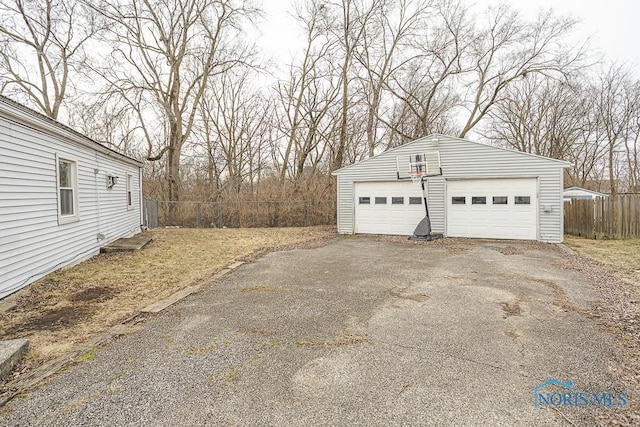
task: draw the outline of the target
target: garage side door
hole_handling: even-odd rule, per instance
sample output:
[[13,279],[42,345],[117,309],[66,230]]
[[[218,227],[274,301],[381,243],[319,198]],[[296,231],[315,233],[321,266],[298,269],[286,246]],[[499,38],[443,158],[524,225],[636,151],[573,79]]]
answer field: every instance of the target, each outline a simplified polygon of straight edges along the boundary
[[395,181],[391,182],[355,182],[355,233],[401,235],[411,235],[417,225],[426,215],[422,191],[420,186],[410,181]]
[[537,180],[533,178],[515,178],[511,179],[484,179],[447,181],[447,237],[464,237],[535,240],[537,236]]

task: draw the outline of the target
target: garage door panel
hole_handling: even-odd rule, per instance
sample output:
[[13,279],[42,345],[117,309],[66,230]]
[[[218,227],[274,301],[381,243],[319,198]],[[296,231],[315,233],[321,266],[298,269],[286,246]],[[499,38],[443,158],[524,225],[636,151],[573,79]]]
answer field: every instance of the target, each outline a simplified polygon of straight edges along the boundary
[[[411,235],[417,225],[425,217],[425,211],[421,187],[410,181],[391,181],[389,182],[369,182],[355,183],[355,225],[354,229],[356,233],[374,234]],[[359,197],[370,197],[371,204],[359,204]],[[386,197],[386,204],[375,204],[375,197]],[[420,199],[421,204],[409,204],[411,197]],[[402,204],[392,204],[394,198],[402,198]]]
[[[469,237],[511,239],[537,239],[537,180],[533,178],[514,178],[512,179],[486,179],[451,181],[447,181],[447,235],[451,237]],[[531,204],[514,204],[517,196],[525,196],[530,198]],[[507,197],[507,204],[493,204],[493,197]],[[465,197],[465,204],[452,204],[452,197]],[[473,197],[485,197],[486,204],[472,204]]]

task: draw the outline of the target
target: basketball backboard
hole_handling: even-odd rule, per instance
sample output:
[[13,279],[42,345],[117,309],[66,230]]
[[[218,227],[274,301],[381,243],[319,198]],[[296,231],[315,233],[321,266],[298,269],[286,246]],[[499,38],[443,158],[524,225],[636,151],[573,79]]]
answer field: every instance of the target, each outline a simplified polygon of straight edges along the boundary
[[415,153],[397,156],[396,155],[397,173],[397,179],[410,179],[419,180],[425,176],[431,176],[442,175],[440,160],[440,155],[439,151],[434,150],[422,153]]

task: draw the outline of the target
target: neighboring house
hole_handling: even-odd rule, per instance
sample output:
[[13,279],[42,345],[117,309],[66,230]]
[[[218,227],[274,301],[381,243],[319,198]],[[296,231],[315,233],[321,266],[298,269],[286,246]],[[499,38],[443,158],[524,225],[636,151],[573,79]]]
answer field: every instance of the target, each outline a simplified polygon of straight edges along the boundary
[[100,247],[122,237],[141,232],[142,206],[141,162],[117,153],[61,124],[0,95],[0,299],[55,270],[84,260],[98,253]]
[[607,194],[578,187],[571,187],[563,190],[563,198],[565,202],[569,202],[573,199],[589,199],[593,200],[599,198],[605,198],[609,196]]
[[[416,226],[425,215],[425,198],[427,202],[433,231],[449,237],[462,237],[539,240],[546,242],[561,242],[563,238],[563,170],[571,164],[563,161],[496,147],[448,136],[431,135],[335,171],[337,178],[337,220],[338,232],[344,234],[358,233],[411,235]],[[409,179],[410,160],[419,155],[438,160],[442,175],[426,178],[425,190]]]

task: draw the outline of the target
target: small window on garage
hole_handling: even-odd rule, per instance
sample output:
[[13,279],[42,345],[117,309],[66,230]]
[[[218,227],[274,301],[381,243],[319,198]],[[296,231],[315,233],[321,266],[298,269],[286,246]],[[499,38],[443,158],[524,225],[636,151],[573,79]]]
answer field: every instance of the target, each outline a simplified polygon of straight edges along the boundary
[[387,202],[387,198],[385,197],[375,197],[375,204],[386,204]]
[[472,204],[475,205],[482,205],[486,204],[486,197],[482,196],[473,196],[472,199]]
[[515,196],[515,204],[518,205],[529,205],[530,203],[530,196]]
[[392,197],[392,203],[393,205],[404,204],[404,197]]
[[359,197],[359,204],[370,204],[370,197]]
[[506,196],[493,196],[493,205],[504,205],[508,204],[508,197]]
[[462,205],[466,204],[466,197],[462,196],[463,197],[457,196],[453,196],[451,200],[451,203],[455,205]]
[[422,198],[420,197],[410,197],[409,200],[409,204],[412,205],[422,204]]

